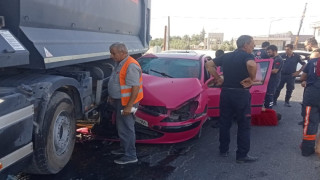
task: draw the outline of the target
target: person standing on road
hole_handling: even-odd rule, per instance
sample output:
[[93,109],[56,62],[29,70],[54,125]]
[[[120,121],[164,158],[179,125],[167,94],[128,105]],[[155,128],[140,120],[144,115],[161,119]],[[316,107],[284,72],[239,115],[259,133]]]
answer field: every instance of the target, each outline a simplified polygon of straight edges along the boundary
[[277,54],[278,49],[275,45],[271,45],[266,48],[269,57],[273,59],[274,59],[273,65],[270,78],[268,85],[266,94],[265,98],[264,107],[268,109],[272,109],[274,97],[273,97],[277,87],[278,87],[281,77],[281,71],[283,64],[283,60],[281,56]]
[[[219,148],[221,156],[225,157],[228,156],[230,139],[230,130],[234,116],[238,123],[237,142],[236,163],[254,162],[259,158],[249,156],[248,153],[250,149],[250,132],[251,110],[251,95],[249,90],[255,79],[257,68],[252,52],[254,48],[254,41],[252,37],[247,35],[243,35],[238,38],[237,43],[238,49],[230,53],[225,54],[206,63],[206,67],[209,73],[214,77],[216,85],[222,85],[220,100],[220,127],[219,138],[220,144]],[[223,79],[219,76],[216,70],[216,66],[220,66],[223,67]]]
[[258,51],[257,52],[255,56],[257,59],[268,59],[269,57],[268,53],[267,55],[267,50],[266,50],[269,45],[270,47],[270,43],[267,41],[263,42],[261,46],[263,48]]
[[[310,55],[309,59],[317,58],[320,57],[319,49],[317,40],[313,37],[311,38],[310,38],[306,40],[304,46],[305,44],[305,49],[308,51],[312,51],[312,53]],[[302,87],[306,87],[306,83],[307,83],[306,81],[302,81],[301,84]],[[303,75],[307,75],[305,74],[307,73],[303,74]],[[307,79],[306,77],[305,79]]]
[[[320,57],[319,49],[318,44],[318,43],[314,37],[313,37],[306,40],[304,46],[305,44],[305,49],[308,51],[312,51],[312,53],[310,55],[309,59],[312,59]],[[305,88],[306,89],[308,84],[312,84],[316,78],[313,76],[307,76],[307,72],[304,71],[301,76],[301,86]],[[304,112],[305,107],[302,102],[302,112]],[[302,121],[297,124],[302,125],[303,125],[304,121]],[[301,115],[304,117],[304,114]],[[303,95],[304,97],[304,92]]]
[[116,64],[114,70],[111,75],[108,84],[108,91],[109,95],[108,102],[112,104],[115,108],[116,118],[116,125],[118,133],[120,140],[120,149],[111,151],[112,154],[119,155],[124,155],[119,159],[113,161],[117,164],[123,164],[134,163],[138,161],[136,154],[135,141],[135,128],[134,130],[135,118],[134,114],[131,109],[139,107],[138,106],[139,101],[143,98],[142,85],[142,71],[140,66],[135,59],[128,55],[128,51],[124,43],[113,43],[109,48],[111,54],[111,58],[115,61]]
[[[315,152],[315,144],[319,121],[320,119],[320,64],[319,66],[320,61],[320,57],[316,58],[310,59],[301,76],[301,80],[306,81],[306,86],[304,92],[303,99],[303,103],[302,114],[304,118],[303,125],[303,138],[301,146],[302,156],[309,156]],[[320,53],[320,49],[315,49],[313,52]]]
[[[301,57],[293,52],[293,45],[288,43],[285,47],[286,54],[282,57],[284,60],[284,64],[281,73],[281,80],[277,89],[274,96],[274,105],[278,104],[277,103],[277,100],[280,94],[280,93],[286,83],[286,89],[287,89],[285,97],[285,103],[284,105],[288,107],[292,107],[291,106],[289,102],[294,88],[295,77],[297,77],[303,69],[305,67],[306,63],[302,61]],[[296,71],[297,65],[299,63],[303,66],[299,69],[301,70]]]

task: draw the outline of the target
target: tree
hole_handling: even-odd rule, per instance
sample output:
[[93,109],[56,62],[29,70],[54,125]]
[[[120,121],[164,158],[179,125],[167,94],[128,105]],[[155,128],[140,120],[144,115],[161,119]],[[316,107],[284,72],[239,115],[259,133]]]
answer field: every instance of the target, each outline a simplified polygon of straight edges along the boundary
[[203,42],[204,42],[205,38],[206,31],[205,33],[204,27],[200,33],[200,41]]
[[226,41],[225,41],[220,45],[219,49],[221,49],[225,51],[231,51],[235,50],[235,48],[232,42]]
[[200,37],[200,35],[198,34],[193,34],[191,37],[191,44],[193,45],[197,45],[201,42]]
[[162,48],[163,44],[163,38],[157,38],[155,39],[150,41],[150,46],[161,46]]
[[[179,36],[171,36],[170,39],[170,49],[178,49],[189,50],[191,46],[194,47],[198,47],[201,42],[203,42],[204,44],[205,37],[206,31],[205,33],[204,27],[200,33],[201,34],[194,34],[190,36],[189,35]],[[159,46],[163,47],[163,38],[157,38],[150,41],[150,46]],[[223,48],[226,49],[232,49],[231,45],[224,45]],[[220,48],[217,44],[216,46],[212,47],[213,50],[216,50]]]

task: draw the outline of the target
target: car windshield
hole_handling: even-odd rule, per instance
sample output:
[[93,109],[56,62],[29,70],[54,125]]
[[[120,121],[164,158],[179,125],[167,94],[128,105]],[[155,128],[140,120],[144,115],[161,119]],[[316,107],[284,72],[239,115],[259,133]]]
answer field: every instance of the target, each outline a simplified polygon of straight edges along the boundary
[[196,78],[200,79],[201,70],[200,61],[194,60],[177,58],[157,57],[151,57],[149,58],[140,58],[138,61],[142,69],[143,73],[151,75],[160,77],[173,78]]

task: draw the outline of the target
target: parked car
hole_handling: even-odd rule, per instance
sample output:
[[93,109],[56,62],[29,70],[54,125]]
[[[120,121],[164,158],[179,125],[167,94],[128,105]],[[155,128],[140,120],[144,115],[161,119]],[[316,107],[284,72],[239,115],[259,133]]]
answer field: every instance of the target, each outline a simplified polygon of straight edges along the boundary
[[[297,50],[292,51],[296,54],[300,55],[301,58],[306,64],[310,58],[311,52],[298,50]],[[282,57],[284,57],[286,55],[285,51],[278,51],[278,54]],[[297,69],[297,71],[301,69],[302,66],[299,62],[297,65],[296,71]],[[301,74],[297,77],[296,76],[296,81],[300,82],[300,78]]]
[[256,57],[258,52],[263,48],[254,48],[252,52],[252,54]]
[[[204,64],[209,57],[195,53],[160,53],[158,54],[149,54],[145,55],[138,60],[141,66],[143,73],[143,86],[144,96],[136,113],[136,132],[144,136],[137,136],[137,142],[144,143],[172,143],[181,142],[197,136],[201,136],[201,130],[203,125],[209,117],[219,117],[219,103],[221,88],[215,86],[211,83],[213,79],[207,71]],[[266,59],[264,60],[256,60],[258,68],[255,85],[250,90],[252,97],[252,114],[259,114],[261,111],[272,67],[272,59]]]

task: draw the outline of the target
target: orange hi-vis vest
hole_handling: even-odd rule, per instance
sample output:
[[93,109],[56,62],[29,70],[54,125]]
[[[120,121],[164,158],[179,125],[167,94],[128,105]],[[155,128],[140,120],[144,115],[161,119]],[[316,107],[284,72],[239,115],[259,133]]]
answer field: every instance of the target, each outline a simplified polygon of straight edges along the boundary
[[[121,97],[121,102],[123,106],[126,106],[128,103],[129,102],[132,90],[132,86],[127,86],[126,84],[126,80],[127,70],[130,64],[133,63],[139,66],[140,70],[141,68],[139,64],[135,59],[130,56],[128,56],[128,58],[124,64],[120,71],[119,77],[120,79]],[[141,74],[139,81],[139,92],[135,101],[134,100],[134,104],[140,101],[143,97],[142,80],[142,76]]]

